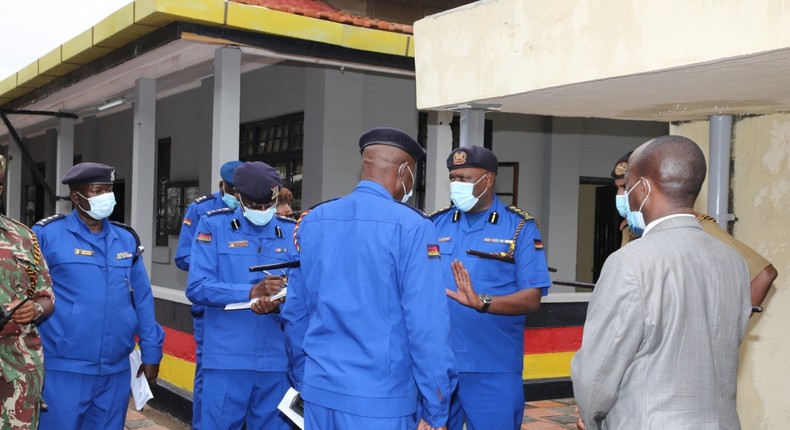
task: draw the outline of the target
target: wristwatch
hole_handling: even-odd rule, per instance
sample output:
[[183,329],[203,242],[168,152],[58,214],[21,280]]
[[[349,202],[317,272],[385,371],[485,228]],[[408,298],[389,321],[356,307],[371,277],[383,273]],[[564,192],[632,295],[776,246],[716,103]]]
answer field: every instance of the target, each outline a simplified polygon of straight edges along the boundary
[[483,304],[481,308],[477,311],[481,313],[486,313],[491,304],[492,297],[485,293],[480,295],[479,296],[479,297]]
[[43,315],[44,311],[43,307],[38,303],[36,302],[34,302],[34,306],[36,310],[36,315],[33,320],[37,320]]

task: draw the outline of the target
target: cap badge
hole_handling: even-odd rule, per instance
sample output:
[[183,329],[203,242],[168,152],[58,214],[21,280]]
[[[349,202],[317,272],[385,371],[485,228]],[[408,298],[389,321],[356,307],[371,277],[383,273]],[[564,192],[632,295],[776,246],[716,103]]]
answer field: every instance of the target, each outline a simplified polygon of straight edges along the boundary
[[110,181],[114,182],[115,180],[116,173],[115,169],[112,169],[110,173]]
[[465,151],[459,151],[453,155],[453,164],[456,165],[461,165],[465,164],[467,159],[467,155]]
[[620,176],[625,174],[627,168],[627,164],[628,163],[622,162],[618,164],[617,165],[614,170],[615,175]]
[[279,187],[278,185],[274,185],[271,189],[272,195],[272,200],[276,199],[279,193]]

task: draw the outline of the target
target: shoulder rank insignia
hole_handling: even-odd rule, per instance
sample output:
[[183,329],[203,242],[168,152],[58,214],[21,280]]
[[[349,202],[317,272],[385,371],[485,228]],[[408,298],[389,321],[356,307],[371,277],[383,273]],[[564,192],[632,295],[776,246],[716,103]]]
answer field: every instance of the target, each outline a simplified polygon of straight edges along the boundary
[[436,216],[449,211],[455,207],[453,206],[449,206],[444,208],[436,210],[428,215],[431,219],[432,218]]
[[495,211],[493,211],[490,215],[488,221],[489,223],[493,224],[497,224],[499,218],[499,214]]
[[292,223],[296,223],[297,222],[295,219],[276,214],[275,216],[280,220],[286,222]]
[[519,215],[525,219],[530,220],[534,219],[534,217],[527,212],[515,206],[511,205],[510,205],[506,207],[508,208],[507,209]]
[[213,195],[203,195],[193,200],[193,203],[199,204],[209,200],[213,198]]
[[716,219],[708,215],[699,213],[694,213],[699,222],[708,221],[717,222]]
[[42,227],[47,225],[54,221],[61,219],[63,219],[67,216],[63,214],[57,214],[43,219],[34,224]]
[[235,212],[235,209],[229,208],[225,207],[227,208],[222,208],[216,209],[209,211],[204,214],[206,216],[211,216],[223,213],[231,213]]

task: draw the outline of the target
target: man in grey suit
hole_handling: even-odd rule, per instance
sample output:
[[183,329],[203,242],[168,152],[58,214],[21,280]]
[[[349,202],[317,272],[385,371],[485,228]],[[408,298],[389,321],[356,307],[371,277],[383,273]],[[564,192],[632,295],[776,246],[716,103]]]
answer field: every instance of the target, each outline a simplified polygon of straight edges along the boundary
[[693,206],[706,174],[704,155],[693,141],[679,136],[663,136],[643,144],[631,155],[626,180],[629,225],[636,231],[643,229],[642,239],[628,244],[608,257],[589,304],[582,345],[572,362],[572,381],[580,416],[577,427],[588,430],[603,429],[740,429],[736,406],[736,376],[739,349],[751,311],[748,270],[744,259],[729,246],[705,233],[694,216]]

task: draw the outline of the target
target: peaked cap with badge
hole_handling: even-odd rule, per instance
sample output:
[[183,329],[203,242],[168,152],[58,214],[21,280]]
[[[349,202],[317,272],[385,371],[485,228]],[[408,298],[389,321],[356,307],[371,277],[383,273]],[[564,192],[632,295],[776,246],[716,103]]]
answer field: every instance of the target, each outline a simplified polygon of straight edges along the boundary
[[386,145],[398,148],[409,154],[415,161],[425,157],[426,152],[419,144],[416,140],[406,133],[398,129],[385,127],[381,127],[372,129],[364,133],[360,138],[359,142],[360,152],[364,151],[366,147],[374,145]]
[[61,181],[63,185],[78,184],[113,184],[116,178],[117,170],[113,167],[105,164],[92,162],[84,162],[73,166],[66,173]]
[[256,161],[243,163],[234,170],[233,181],[234,187],[246,198],[255,203],[268,203],[276,199],[283,182],[278,172],[271,166],[262,162]]
[[446,161],[447,169],[451,171],[456,169],[474,167],[481,168],[492,172],[496,174],[498,171],[498,162],[497,158],[493,152],[481,146],[470,146],[456,149],[451,152]]
[[633,151],[629,151],[618,159],[615,164],[611,173],[610,172],[610,176],[615,179],[623,179],[626,171],[629,159]]

